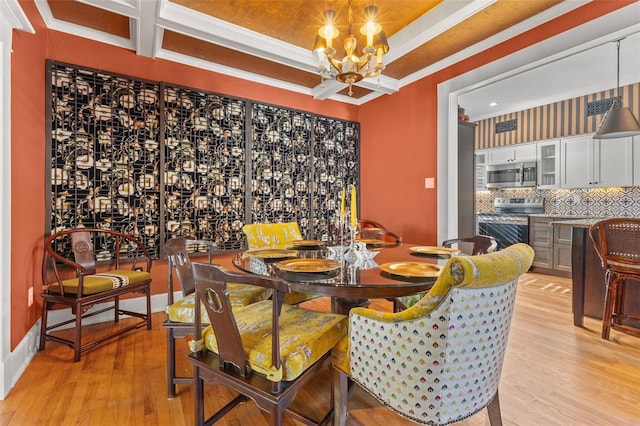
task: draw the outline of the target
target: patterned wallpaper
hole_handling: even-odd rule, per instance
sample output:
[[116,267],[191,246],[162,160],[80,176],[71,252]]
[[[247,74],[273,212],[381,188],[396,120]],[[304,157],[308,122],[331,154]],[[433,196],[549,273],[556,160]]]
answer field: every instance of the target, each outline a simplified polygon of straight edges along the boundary
[[[512,113],[478,121],[475,134],[475,149],[483,149],[528,142],[532,142],[596,132],[603,117],[602,112],[587,117],[588,104],[614,97],[618,91],[612,89],[588,95]],[[631,109],[637,118],[640,114],[640,83],[635,83],[621,88],[623,104]],[[495,124],[503,123],[516,119],[516,129],[495,134]]]
[[547,190],[531,189],[509,189],[490,191],[476,191],[476,213],[494,213],[493,202],[495,197],[542,197],[545,201],[545,214],[565,216],[593,216],[616,217],[640,217],[640,187],[612,187],[608,188],[578,189],[569,190],[565,189],[551,189]]

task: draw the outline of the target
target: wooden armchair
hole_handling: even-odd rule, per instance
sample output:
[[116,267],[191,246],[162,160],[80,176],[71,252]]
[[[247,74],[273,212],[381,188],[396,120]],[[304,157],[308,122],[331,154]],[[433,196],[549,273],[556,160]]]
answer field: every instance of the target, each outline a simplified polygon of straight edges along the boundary
[[394,247],[398,246],[401,242],[401,237],[394,233],[393,232],[378,228],[366,228],[359,230],[356,238],[366,240],[378,240],[382,241],[382,247]]
[[[330,355],[330,350],[347,332],[347,319],[343,315],[316,312],[284,304],[284,295],[290,291],[287,283],[281,280],[258,275],[235,274],[219,266],[199,263],[193,263],[192,268],[196,291],[196,304],[203,302],[212,324],[202,332],[201,324],[202,316],[201,310],[197,309],[194,331],[196,336],[189,359],[194,367],[195,386],[194,395],[196,424],[213,424],[239,403],[251,399],[263,410],[270,414],[270,425],[281,425],[283,412],[286,411],[297,419],[309,424],[315,422],[300,413],[296,413],[287,408],[295,397],[297,392],[323,365]],[[227,287],[229,282],[260,286],[272,290],[272,299],[233,309],[229,300]],[[205,421],[204,381],[222,384],[240,394]],[[331,418],[332,408],[320,423],[324,424]]]
[[[163,326],[167,331],[167,394],[170,399],[176,396],[176,384],[192,384],[194,375],[186,376],[178,376],[176,370],[175,354],[176,350],[176,339],[192,336],[195,320],[195,284],[191,275],[191,264],[190,257],[207,255],[207,262],[211,263],[216,247],[215,242],[204,240],[197,240],[180,237],[169,240],[164,246],[164,250],[168,258],[168,284],[167,319],[163,322]],[[271,292],[262,287],[238,284],[228,284],[229,296],[232,306],[244,306],[270,298]],[[183,297],[179,301],[174,301],[174,268],[177,272],[178,280]],[[208,319],[202,323],[208,323]]]
[[[80,361],[81,353],[131,330],[145,326],[149,331],[152,327],[151,316],[150,290],[152,258],[142,243],[133,237],[114,230],[85,228],[78,228],[57,232],[46,238],[42,270],[44,289],[42,294],[43,306],[39,350],[44,350],[46,341],[53,341],[67,345],[74,349],[74,362]],[[118,322],[121,315],[136,317],[140,320],[87,342],[82,342],[82,321],[87,318],[110,310],[114,310],[114,322]],[[120,298],[133,293],[143,293],[146,298],[146,312],[142,313],[121,309]],[[48,314],[57,304],[70,308],[71,318],[48,325]],[[73,338],[65,338],[58,328],[69,324],[74,324]],[[108,302],[114,303],[93,311],[93,306]],[[129,263],[125,269],[124,262]]]
[[335,417],[335,424],[345,425],[347,416],[348,377],[392,410],[416,423],[442,425],[459,422],[488,406],[490,425],[501,425],[498,389],[515,299],[518,278],[528,270],[534,255],[533,249],[525,244],[516,244],[501,251],[479,256],[460,256],[449,259],[431,290],[415,305],[399,313],[384,313],[365,308],[352,308],[349,317],[349,335],[341,340],[332,352]]

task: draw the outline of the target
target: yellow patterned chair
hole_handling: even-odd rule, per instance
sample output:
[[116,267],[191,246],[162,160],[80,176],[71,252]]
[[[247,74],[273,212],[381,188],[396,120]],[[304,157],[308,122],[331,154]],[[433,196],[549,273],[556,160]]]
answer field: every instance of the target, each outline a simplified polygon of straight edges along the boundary
[[[236,274],[216,265],[193,263],[192,268],[197,297],[196,301],[202,300],[212,324],[202,332],[200,327],[201,311],[196,310],[195,339],[191,344],[193,353],[188,357],[194,367],[195,387],[194,391],[195,423],[199,425],[215,423],[237,404],[252,398],[259,408],[270,413],[270,425],[281,425],[283,412],[287,411],[306,424],[316,424],[314,420],[290,410],[289,406],[302,386],[329,360],[332,348],[347,333],[347,319],[344,315],[317,312],[289,305],[283,304],[284,296],[289,290],[288,284],[282,280],[253,274]],[[227,287],[229,282],[260,286],[270,289],[273,295],[272,299],[231,310]],[[240,394],[225,405],[223,401],[216,401],[217,412],[205,420],[204,382],[213,382],[227,387]],[[326,414],[318,424],[326,424],[332,414],[332,400]]]
[[[193,376],[176,376],[175,349],[176,339],[192,335],[195,321],[195,289],[192,278],[188,277],[191,273],[191,268],[190,256],[207,255],[208,263],[211,263],[216,246],[214,242],[206,240],[193,240],[180,237],[169,240],[165,245],[164,249],[168,257],[168,300],[166,310],[168,319],[162,324],[167,331],[167,392],[169,399],[176,396],[176,383],[193,383]],[[245,306],[257,302],[268,299],[271,295],[270,291],[261,287],[247,285],[230,282],[228,286],[230,303],[235,307]],[[174,268],[178,272],[178,276],[183,298],[174,302],[174,285],[173,276]]]
[[[285,222],[281,223],[256,223],[244,225],[242,229],[247,239],[248,249],[264,249],[268,248],[275,249],[283,249],[288,248],[290,242],[303,239],[297,222]],[[291,292],[286,295],[284,304],[295,305],[314,298],[315,296],[308,294],[297,292]]]
[[256,223],[244,225],[242,229],[247,239],[248,249],[272,248],[282,249],[286,248],[291,241],[303,239],[297,222],[284,222],[282,223]]
[[449,260],[431,290],[416,305],[397,313],[385,313],[363,308],[351,309],[349,317],[349,334],[333,349],[335,424],[345,425],[347,415],[347,387],[349,377],[390,409],[404,417],[418,423],[434,425],[445,425],[461,421],[487,407],[491,425],[501,425],[498,389],[519,277],[527,271],[533,259],[534,250],[526,244],[516,244],[498,252],[483,255],[454,257]]

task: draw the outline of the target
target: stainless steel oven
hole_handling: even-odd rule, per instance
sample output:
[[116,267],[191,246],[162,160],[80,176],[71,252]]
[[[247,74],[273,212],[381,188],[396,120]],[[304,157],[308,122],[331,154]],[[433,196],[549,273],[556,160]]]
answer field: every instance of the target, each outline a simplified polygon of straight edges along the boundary
[[478,228],[480,234],[492,236],[498,242],[498,249],[502,249],[510,245],[521,242],[529,243],[529,214],[544,212],[544,202],[542,198],[495,198],[494,203],[495,213],[477,214]]

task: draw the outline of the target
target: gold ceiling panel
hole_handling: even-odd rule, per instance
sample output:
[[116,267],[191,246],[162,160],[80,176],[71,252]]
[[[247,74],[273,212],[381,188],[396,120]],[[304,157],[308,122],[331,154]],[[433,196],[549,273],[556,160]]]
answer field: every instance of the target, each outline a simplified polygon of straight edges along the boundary
[[[324,10],[331,9],[337,12],[336,23],[341,33],[338,39],[342,40],[347,31],[348,19],[348,0],[334,1],[329,0],[321,1],[297,0],[276,1],[258,0],[172,0],[172,2],[222,20],[235,24],[276,39],[311,50],[318,30],[323,24],[322,18]],[[359,33],[359,26],[365,22],[364,9],[371,4],[379,8],[378,21],[382,26],[388,38],[413,21],[429,11],[444,0],[412,0],[408,1],[390,0],[353,0],[353,33]]]
[[317,86],[321,79],[317,74],[303,71],[267,60],[244,54],[239,52],[165,29],[162,45],[164,49],[234,68],[249,71],[261,75],[275,78],[310,88]]
[[527,19],[561,2],[563,0],[538,0],[528,1],[498,0],[498,1],[433,39],[387,66],[383,74],[395,78],[402,78],[420,70],[475,44]]
[[114,13],[82,3],[76,1],[62,0],[47,0],[54,18],[69,22],[124,38],[130,38],[129,25],[129,19],[125,16]]

